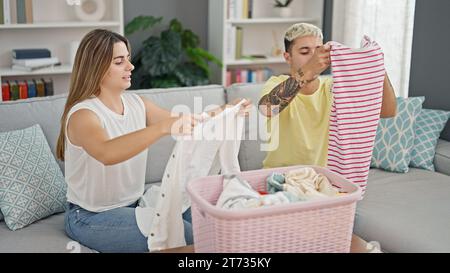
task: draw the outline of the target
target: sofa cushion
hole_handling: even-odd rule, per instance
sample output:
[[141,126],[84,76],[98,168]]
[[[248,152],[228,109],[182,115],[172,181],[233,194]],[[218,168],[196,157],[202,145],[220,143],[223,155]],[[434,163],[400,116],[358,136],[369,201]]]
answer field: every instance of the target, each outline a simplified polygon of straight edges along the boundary
[[434,163],[435,169],[436,171],[450,176],[450,142],[439,138],[438,143],[436,149],[436,155],[435,153]]
[[435,155],[435,151],[438,139],[450,116],[450,112],[448,111],[429,109],[422,109],[422,110],[415,123],[415,129],[414,146],[411,152],[411,159],[410,166],[427,170],[434,171],[435,169],[433,162]]
[[[141,90],[131,91],[151,100],[153,102],[159,106],[168,110],[180,111],[187,108],[191,113],[200,113],[205,110],[206,107],[213,107],[225,104],[225,96],[223,87],[216,85],[209,85],[207,86],[203,86],[183,88],[157,89]],[[146,178],[146,182],[154,182],[161,181],[162,176],[171,153],[175,144],[175,140],[171,136],[167,136],[157,141],[154,145],[151,145],[148,152]]]
[[67,187],[62,173],[51,152],[46,139],[39,125],[37,125],[24,129],[0,133],[0,207],[4,216],[6,224],[10,229],[15,230],[22,228],[36,221],[52,214],[64,211],[66,200],[66,193]]
[[10,231],[4,222],[0,222],[0,253],[61,253],[78,252],[79,249],[82,253],[86,253],[96,252],[71,240],[65,233],[64,228],[64,212],[41,220],[25,228],[15,231]]
[[267,153],[262,148],[261,144],[263,144],[262,137],[259,130],[264,130],[266,129],[263,117],[258,113],[257,106],[260,98],[260,94],[263,86],[263,84],[234,84],[226,89],[227,103],[237,98],[242,98],[251,99],[253,106],[249,116],[246,120],[244,131],[244,138],[241,142],[241,145],[239,153],[239,158],[240,166],[243,171],[259,169],[263,167],[262,163]]
[[[0,133],[30,127],[36,124],[39,124],[43,131],[54,157],[56,158],[56,144],[60,129],[60,118],[61,118],[66,100],[66,94],[53,96],[32,98],[25,100],[10,101],[4,102],[0,102]],[[61,170],[64,172],[64,162],[57,160]]]
[[416,118],[420,114],[424,97],[415,97],[407,98],[397,97],[397,114],[394,118],[380,119],[380,120],[376,135],[371,162],[371,167],[379,168],[394,172],[404,173],[408,172],[411,158],[410,152],[414,144],[414,126]]
[[415,168],[411,168],[409,172],[405,174],[387,172],[379,169],[370,169],[367,189],[364,199],[357,204],[354,232],[367,241],[378,241],[386,252],[450,252],[450,237],[447,233],[450,229],[450,177],[439,173]]

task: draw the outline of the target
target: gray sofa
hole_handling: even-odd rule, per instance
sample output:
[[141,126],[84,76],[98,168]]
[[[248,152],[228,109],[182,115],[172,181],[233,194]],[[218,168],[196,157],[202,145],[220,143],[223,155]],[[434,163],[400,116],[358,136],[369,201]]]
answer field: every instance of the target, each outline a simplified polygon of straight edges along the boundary
[[[450,252],[450,143],[440,139],[435,159],[436,173],[412,168],[408,174],[396,174],[376,169],[371,169],[365,198],[358,203],[354,232],[367,241],[378,241],[386,252]],[[41,126],[53,152],[55,149],[57,136],[59,132],[59,120],[64,107],[66,95],[59,95],[45,98],[37,98],[21,101],[0,103],[0,132],[25,128],[37,123]],[[58,214],[39,221],[17,231],[9,231],[4,222],[0,222],[0,252],[66,252],[77,251],[70,238],[65,235],[63,221],[63,214]],[[203,107],[213,104],[221,105],[238,97],[250,98],[255,104],[258,100],[261,85],[255,84],[232,85],[228,90],[216,85],[188,88],[160,89],[129,91],[145,96],[164,108],[169,109],[176,105],[186,105],[194,110],[194,97],[202,97]],[[159,183],[174,143],[171,137],[165,137],[150,147],[148,154],[148,163],[146,177],[146,184]],[[242,140],[239,159],[243,171],[261,168],[265,153],[259,150],[259,140]],[[246,125],[246,134],[256,129],[255,123]],[[91,252],[93,251],[81,245],[80,252]],[[63,162],[58,162],[63,171]]]

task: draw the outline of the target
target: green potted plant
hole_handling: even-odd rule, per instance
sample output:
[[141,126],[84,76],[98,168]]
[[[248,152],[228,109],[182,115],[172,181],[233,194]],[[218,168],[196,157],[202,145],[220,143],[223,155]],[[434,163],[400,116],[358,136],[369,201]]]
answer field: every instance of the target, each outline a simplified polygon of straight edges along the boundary
[[[176,19],[172,19],[169,24],[168,28],[162,31],[158,36],[152,35],[143,42],[143,46],[134,56],[132,60],[135,67],[132,78],[132,89],[163,88],[200,85],[204,85],[209,83],[210,69],[207,63],[212,62],[219,66],[222,66],[221,61],[207,51],[199,47],[200,41],[198,36],[189,29],[184,29],[180,22]],[[140,30],[145,30],[161,23],[163,17],[143,16],[138,16],[131,21],[126,25],[125,32],[127,36],[132,34]]]
[[288,18],[286,17],[291,17],[292,13],[292,9],[288,6],[292,3],[293,0],[275,0],[275,2],[274,6],[276,9],[279,17]]

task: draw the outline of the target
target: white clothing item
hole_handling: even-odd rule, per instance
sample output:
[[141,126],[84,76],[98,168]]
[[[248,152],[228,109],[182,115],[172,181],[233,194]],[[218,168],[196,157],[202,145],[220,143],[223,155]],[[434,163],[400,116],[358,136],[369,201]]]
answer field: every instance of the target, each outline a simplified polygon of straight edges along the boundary
[[262,195],[261,198],[262,207],[263,206],[271,206],[275,205],[284,204],[292,202],[287,196],[287,192],[286,192],[280,191],[282,192],[277,192],[273,194]]
[[250,186],[247,181],[241,179],[235,175],[225,175],[223,182],[223,190],[216,204],[216,206],[226,209],[244,209],[255,208],[259,207],[290,203],[289,199],[284,192],[278,192],[274,194],[261,195]]
[[381,247],[379,243],[379,242],[371,241],[366,244],[366,247],[367,253],[384,253],[381,251]]
[[[130,159],[126,161],[110,166],[106,166],[91,156],[81,147],[72,144],[66,133],[65,160],[65,178],[68,186],[67,191],[67,201],[76,204],[87,210],[95,212],[100,212],[120,207],[127,206],[135,202],[141,197],[144,192],[145,176],[147,156],[147,149]],[[146,113],[145,106],[142,100],[138,95],[129,93],[123,93],[121,97],[124,109],[123,115],[115,113],[106,106],[96,97],[88,99],[73,106],[69,112],[66,120],[69,121],[72,114],[81,109],[87,109],[95,113],[109,137],[111,139],[142,129],[146,127]],[[66,126],[67,131],[67,121]]]
[[[227,108],[223,112],[196,126],[192,136],[179,137],[163,175],[161,187],[152,187],[149,192],[144,195],[135,211],[137,223],[140,230],[148,239],[149,251],[178,247],[186,245],[183,229],[182,213],[191,206],[186,191],[186,184],[192,179],[218,173],[221,167],[222,173],[240,173],[240,168],[237,156],[243,131],[244,120],[242,116],[237,115],[241,106],[244,101],[233,107]],[[215,134],[226,133],[226,139],[214,138]]]
[[324,175],[316,173],[314,169],[309,167],[301,168],[289,171],[285,176],[285,182],[283,185],[284,190],[293,194],[301,200],[309,200],[317,198],[333,197],[338,195],[338,191],[335,189]]
[[225,175],[223,181],[223,190],[219,197],[217,201],[216,206],[228,209],[240,209],[244,208],[257,207],[261,206],[260,201],[260,194],[250,187],[247,181],[239,179],[236,175]]

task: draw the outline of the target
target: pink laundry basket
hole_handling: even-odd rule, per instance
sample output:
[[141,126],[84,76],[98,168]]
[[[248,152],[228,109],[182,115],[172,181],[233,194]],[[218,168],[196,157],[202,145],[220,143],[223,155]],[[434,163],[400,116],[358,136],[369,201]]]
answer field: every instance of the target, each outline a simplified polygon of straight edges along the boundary
[[[187,190],[191,198],[192,206],[192,220],[195,252],[199,253],[212,252],[246,252],[250,253],[257,252],[332,252],[345,253],[350,251],[356,203],[361,198],[361,189],[343,177],[325,168],[310,165],[316,172],[324,174],[332,184],[349,194],[338,197],[320,200],[294,203],[258,208],[242,210],[229,210],[217,207],[215,205],[222,191],[223,175],[210,176],[193,180],[188,183]],[[284,173],[290,170],[305,166],[295,166],[289,167],[242,172],[240,176],[249,182],[254,189],[260,191],[266,191],[266,178],[273,172]]]

